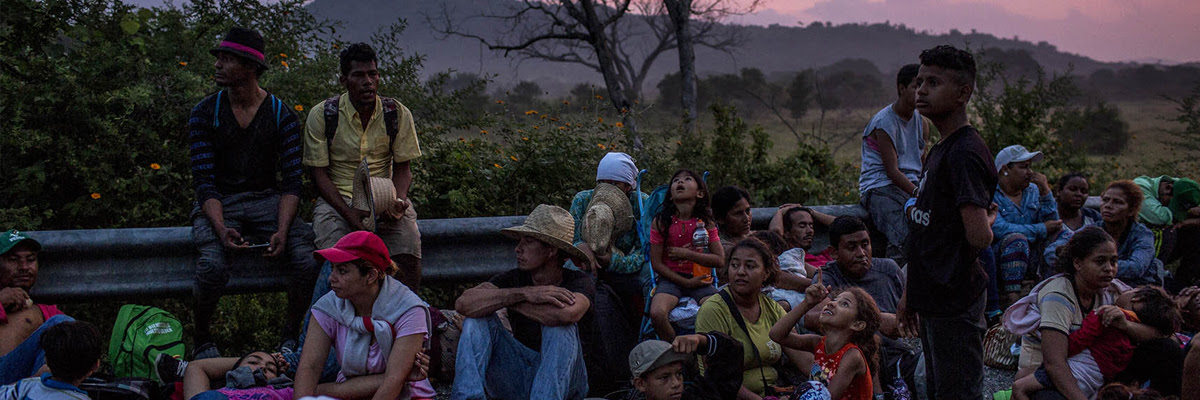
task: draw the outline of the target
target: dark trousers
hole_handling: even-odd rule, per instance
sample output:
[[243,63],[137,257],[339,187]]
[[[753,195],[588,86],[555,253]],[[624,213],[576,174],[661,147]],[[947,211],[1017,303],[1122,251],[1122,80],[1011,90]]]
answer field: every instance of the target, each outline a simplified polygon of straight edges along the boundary
[[[193,289],[196,343],[212,342],[210,325],[218,303],[231,276],[227,252],[202,209],[197,204],[192,214],[192,238],[198,252],[195,281]],[[297,216],[290,224],[284,253],[271,262],[283,267],[289,279],[288,292],[288,305],[281,334],[281,338],[296,338],[301,321],[309,306],[308,302],[317,272],[317,266],[312,254],[314,234],[312,228]],[[281,196],[278,192],[242,192],[222,198],[224,224],[228,228],[237,230],[244,239],[265,242],[277,229],[278,210]]]
[[929,398],[943,400],[980,400],[983,372],[983,341],[986,331],[986,323],[983,317],[983,313],[986,297],[984,293],[980,293],[977,299],[961,314],[949,316],[934,316],[919,312],[921,341],[926,361],[926,382]]
[[1173,281],[1169,283],[1167,289],[1174,293],[1188,286],[1200,284],[1200,227],[1193,227],[1178,229],[1171,227],[1162,231],[1162,240],[1158,255],[1159,260],[1166,264],[1179,260],[1180,264],[1174,275]]

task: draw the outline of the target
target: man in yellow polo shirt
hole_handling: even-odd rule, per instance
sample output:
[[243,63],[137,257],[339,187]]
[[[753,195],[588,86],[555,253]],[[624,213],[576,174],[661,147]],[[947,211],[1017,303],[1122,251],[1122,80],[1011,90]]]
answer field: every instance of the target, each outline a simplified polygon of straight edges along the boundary
[[[420,235],[416,223],[417,213],[407,197],[412,181],[410,162],[421,155],[411,112],[396,100],[377,96],[379,77],[376,52],[366,43],[355,43],[340,53],[340,82],[347,92],[318,104],[310,110],[305,127],[303,164],[309,167],[320,198],[314,211],[315,244],[318,249],[330,248],[343,236],[354,231],[365,230],[361,220],[370,214],[349,206],[354,174],[362,159],[366,158],[372,176],[390,178],[396,189],[397,200],[394,210],[377,211],[380,220],[374,232],[385,241],[391,257],[400,267],[396,278],[415,291],[419,286],[421,274]],[[326,129],[334,123],[337,129]]]

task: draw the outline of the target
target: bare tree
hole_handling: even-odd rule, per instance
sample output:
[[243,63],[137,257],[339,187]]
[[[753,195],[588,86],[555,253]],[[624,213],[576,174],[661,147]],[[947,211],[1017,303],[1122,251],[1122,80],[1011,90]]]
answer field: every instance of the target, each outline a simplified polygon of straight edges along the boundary
[[610,102],[615,109],[622,114],[623,122],[627,128],[636,133],[636,122],[630,112],[632,105],[626,86],[622,84],[617,58],[619,54],[609,36],[611,30],[628,12],[632,0],[571,0],[543,1],[523,0],[497,14],[484,15],[478,18],[501,19],[509,29],[499,38],[486,37],[463,28],[461,24],[467,20],[459,21],[444,7],[439,22],[430,21],[430,25],[443,34],[476,39],[490,49],[503,51],[506,56],[512,51],[525,57],[584,64],[600,72],[604,80]]
[[[730,16],[751,13],[761,5],[761,0],[751,0],[740,4],[732,0],[663,0],[663,5],[674,29],[678,52],[681,78],[681,101],[684,123],[683,135],[687,136],[695,133],[695,121],[698,114],[696,102],[697,94],[697,78],[695,68],[695,46],[698,42],[698,37],[705,29],[709,29]],[[694,27],[693,19],[700,23]]]
[[[437,23],[429,23],[443,34],[476,39],[493,50],[516,53],[523,58],[580,64],[597,71],[603,76],[609,99],[616,110],[622,114],[625,126],[636,132],[636,124],[630,111],[632,107],[631,101],[641,98],[643,87],[653,65],[663,53],[677,49],[679,42],[673,23],[660,0],[564,0],[540,2],[526,0],[500,13],[477,17],[502,20],[509,29],[496,37],[487,37],[464,28],[469,18],[458,20],[444,7]],[[726,52],[742,41],[736,29],[721,29],[718,19],[704,19],[688,31],[690,38],[687,42]]]

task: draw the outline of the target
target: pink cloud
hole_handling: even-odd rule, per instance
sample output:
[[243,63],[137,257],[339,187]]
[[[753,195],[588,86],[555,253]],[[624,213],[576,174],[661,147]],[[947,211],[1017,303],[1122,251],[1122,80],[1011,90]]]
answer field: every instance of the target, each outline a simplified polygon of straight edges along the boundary
[[1004,37],[1016,36],[1031,41],[1047,41],[1065,51],[1077,53],[1105,61],[1117,61],[1146,58],[1157,58],[1179,61],[1200,61],[1200,47],[1195,44],[1200,35],[1200,2],[1192,0],[1140,0],[1136,2],[1125,0],[766,0],[762,12],[735,20],[742,23],[794,25],[796,20],[806,24],[813,21],[828,21],[836,23],[880,22],[888,21],[938,33],[954,29],[965,31],[976,30]]

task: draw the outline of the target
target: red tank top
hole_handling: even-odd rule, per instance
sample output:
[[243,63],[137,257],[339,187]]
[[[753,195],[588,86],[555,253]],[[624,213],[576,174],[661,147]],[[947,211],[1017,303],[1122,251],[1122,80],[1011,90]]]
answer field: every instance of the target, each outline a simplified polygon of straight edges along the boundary
[[[845,353],[851,349],[859,349],[855,344],[848,343],[835,353],[831,355],[825,354],[825,338],[821,337],[814,353],[814,361],[812,373],[812,379],[820,381],[827,386],[838,372],[840,363]],[[873,400],[873,384],[871,378],[872,374],[868,366],[864,373],[854,378],[844,394],[838,400]]]

